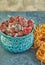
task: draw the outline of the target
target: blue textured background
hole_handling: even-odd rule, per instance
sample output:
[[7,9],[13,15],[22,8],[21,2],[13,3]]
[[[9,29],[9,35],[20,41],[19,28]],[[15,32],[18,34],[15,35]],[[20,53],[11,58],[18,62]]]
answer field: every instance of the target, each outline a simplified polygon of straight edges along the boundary
[[[4,50],[1,46],[0,44],[0,65],[45,65],[45,64],[41,64],[36,58],[35,54],[36,52],[35,51],[37,50],[29,49],[28,51],[21,53],[17,53],[17,54],[9,52],[9,51]],[[28,19],[33,19],[34,20],[36,24],[43,23],[45,23],[45,12],[44,11],[42,12],[0,12],[0,24],[3,20],[7,20],[8,19],[8,15],[14,16],[17,15],[24,17]]]

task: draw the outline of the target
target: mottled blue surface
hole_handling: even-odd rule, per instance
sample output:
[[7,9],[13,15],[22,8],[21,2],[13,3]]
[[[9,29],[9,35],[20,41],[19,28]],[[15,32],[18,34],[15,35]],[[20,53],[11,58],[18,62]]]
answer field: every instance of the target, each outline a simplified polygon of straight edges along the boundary
[[[18,54],[12,53],[11,53],[8,51],[4,50],[1,46],[0,44],[0,65],[45,65],[45,64],[41,64],[36,58],[35,54],[36,52],[35,53],[36,50],[29,49],[28,51],[21,53],[16,53]],[[0,24],[3,20],[7,20],[8,19],[8,15],[14,16],[17,15],[24,17],[28,19],[32,19],[36,22],[33,22],[37,24],[41,23],[45,23],[45,12],[0,12]]]

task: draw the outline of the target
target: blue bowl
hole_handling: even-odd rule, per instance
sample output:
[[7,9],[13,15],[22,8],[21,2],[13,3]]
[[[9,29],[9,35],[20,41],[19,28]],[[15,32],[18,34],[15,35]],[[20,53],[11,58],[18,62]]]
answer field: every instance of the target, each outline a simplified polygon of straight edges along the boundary
[[16,52],[14,53],[21,52],[28,50],[33,44],[34,39],[33,32],[33,30],[31,33],[25,36],[19,37],[12,37],[5,34],[1,32],[0,33],[0,38],[1,44],[3,48],[10,51],[11,52]]

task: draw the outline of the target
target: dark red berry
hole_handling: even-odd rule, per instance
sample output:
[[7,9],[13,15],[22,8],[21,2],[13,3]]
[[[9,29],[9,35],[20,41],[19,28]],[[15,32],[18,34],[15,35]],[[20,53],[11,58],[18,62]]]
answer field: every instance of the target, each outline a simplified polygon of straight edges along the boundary
[[15,36],[15,32],[12,32],[11,35],[13,38]]
[[15,32],[15,28],[10,28],[10,32],[13,33],[11,32]]
[[19,20],[19,16],[14,16],[15,23],[16,21],[18,23]]
[[8,22],[4,22],[6,21],[2,22],[2,26],[3,25],[7,26],[8,24]]
[[23,26],[28,26],[27,20],[24,18],[19,18],[19,23]]
[[28,26],[34,27],[34,24],[32,20],[28,20]]
[[18,37],[24,36],[23,35],[23,31],[19,31],[18,33]]
[[14,19],[13,17],[10,17],[8,22],[11,23],[15,20]]
[[25,35],[29,34],[32,30],[32,27],[26,27],[23,31],[24,36]]

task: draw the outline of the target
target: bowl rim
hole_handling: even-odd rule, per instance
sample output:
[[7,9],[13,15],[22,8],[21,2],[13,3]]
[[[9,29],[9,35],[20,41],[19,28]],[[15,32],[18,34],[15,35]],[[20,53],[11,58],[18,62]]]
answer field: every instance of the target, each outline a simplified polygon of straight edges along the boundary
[[0,30],[0,34],[4,35],[5,37],[12,38],[18,38],[16,39],[21,38],[25,38],[33,33],[34,29],[32,29],[32,31],[28,34],[24,36],[18,37],[13,37],[5,34],[1,31]]

